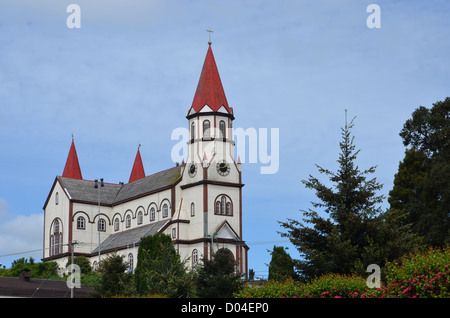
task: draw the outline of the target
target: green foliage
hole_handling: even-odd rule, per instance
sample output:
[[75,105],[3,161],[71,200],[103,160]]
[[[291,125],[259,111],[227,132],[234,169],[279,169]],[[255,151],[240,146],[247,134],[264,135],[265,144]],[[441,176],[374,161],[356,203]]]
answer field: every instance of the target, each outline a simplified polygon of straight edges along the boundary
[[236,273],[235,272],[236,265],[231,255],[225,251],[220,250],[214,254],[212,260],[203,259],[203,266],[199,268],[197,282],[196,280],[197,294],[199,297],[212,298],[223,298],[232,297],[234,292],[237,292],[241,285],[241,275]]
[[368,289],[366,282],[367,277],[355,275],[326,274],[312,280],[308,283],[300,283],[289,279],[283,282],[274,280],[261,283],[247,284],[233,295],[238,298],[347,298],[450,298],[450,247],[444,248],[430,248],[422,252],[412,253],[397,260],[386,264],[385,273],[386,279],[380,288]]
[[450,247],[442,248],[429,248],[423,252],[419,253],[412,253],[396,261],[387,264],[386,273],[387,280],[385,285],[378,292],[384,297],[408,297],[412,298],[421,297],[446,298],[450,297]]
[[21,258],[13,261],[11,268],[7,269],[0,269],[0,276],[9,277],[19,277],[19,274],[24,271],[29,271],[32,278],[41,278],[50,279],[48,278],[56,279],[60,279],[57,273],[57,263],[55,262],[36,263],[32,257],[29,258],[31,259]]
[[[288,237],[300,252],[302,258],[298,261],[296,267],[301,277],[306,281],[318,276],[331,272],[343,274],[349,274],[359,270],[358,264],[367,264],[368,260],[382,263],[385,259],[377,249],[385,245],[384,238],[378,235],[384,225],[379,216],[381,210],[378,206],[384,198],[375,194],[383,187],[375,179],[368,179],[367,176],[375,172],[375,166],[361,172],[355,162],[358,153],[355,149],[350,131],[353,126],[353,119],[348,126],[347,122],[342,130],[341,152],[338,159],[339,167],[335,173],[317,165],[319,172],[325,174],[334,186],[328,187],[318,179],[310,175],[309,179],[302,181],[308,189],[314,189],[320,202],[312,202],[313,209],[322,209],[327,216],[326,218],[322,217],[318,211],[310,209],[308,211],[302,210],[304,218],[302,222],[290,219],[286,222],[280,222],[281,226],[286,229],[288,233],[280,233],[284,237]],[[374,254],[382,258],[373,259]],[[379,241],[380,237],[383,241]]]
[[181,262],[180,257],[174,246],[170,236],[163,234],[157,234],[152,236],[148,236],[141,239],[139,246],[137,266],[135,272],[135,282],[138,295],[159,294],[166,295],[169,297],[190,297],[193,293],[193,273],[186,271],[185,263]]
[[280,246],[274,246],[273,250],[271,253],[272,258],[269,267],[269,275],[268,279],[271,280],[275,279],[278,280],[284,280],[290,278],[294,279],[296,277],[294,269],[294,262],[286,251],[284,247]]
[[450,97],[436,103],[430,109],[421,106],[412,113],[412,117],[406,121],[400,133],[405,147],[412,147],[406,150],[404,160],[400,163],[398,172],[395,177],[393,190],[389,193],[389,202],[391,206],[389,212],[392,220],[402,227],[403,235],[413,234],[422,238],[427,245],[440,246],[450,243],[450,126]]
[[[81,274],[88,274],[93,271],[92,270],[89,259],[84,256],[75,256],[74,259],[74,264],[78,265],[80,268]],[[71,257],[69,257],[67,263],[66,262],[66,267],[73,263]]]
[[96,281],[94,285],[95,291],[95,296],[100,297],[110,297],[114,296],[119,295],[129,294],[132,287],[132,276],[126,273],[128,268],[128,264],[124,260],[122,256],[114,254],[109,256],[105,259],[100,262],[99,270],[100,278]]
[[331,273],[314,279],[308,284],[304,285],[301,291],[301,296],[308,298],[359,298],[367,289],[366,280],[360,276],[354,275],[343,275]]
[[255,282],[251,284],[245,284],[238,292],[234,293],[234,297],[239,298],[289,298],[298,297],[298,296],[302,289],[303,283],[296,282],[292,279],[288,279],[284,281],[276,280],[272,280],[260,282]]

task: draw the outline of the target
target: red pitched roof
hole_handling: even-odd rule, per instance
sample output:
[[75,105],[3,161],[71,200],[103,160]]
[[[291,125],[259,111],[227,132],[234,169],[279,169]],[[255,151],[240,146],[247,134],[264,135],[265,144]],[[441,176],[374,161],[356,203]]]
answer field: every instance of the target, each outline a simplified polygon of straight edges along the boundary
[[232,108],[228,106],[228,104],[219,74],[211,47],[211,44],[209,46],[200,77],[195,95],[193,100],[192,107],[197,113],[207,104],[213,111],[217,112],[222,105],[228,113],[232,114]]
[[82,176],[75,146],[73,138],[71,146],[66,163],[63,173],[62,177],[63,177],[82,180]]
[[139,148],[138,149],[135,160],[132,170],[129,180],[129,183],[140,179],[145,178],[145,173],[141,157],[140,153]]

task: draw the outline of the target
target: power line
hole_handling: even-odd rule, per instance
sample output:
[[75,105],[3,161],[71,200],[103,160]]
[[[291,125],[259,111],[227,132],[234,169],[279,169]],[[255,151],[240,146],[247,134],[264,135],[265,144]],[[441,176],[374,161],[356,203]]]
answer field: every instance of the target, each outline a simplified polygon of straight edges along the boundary
[[21,252],[12,253],[10,254],[0,255],[0,258],[5,257],[7,257],[11,256],[24,254],[29,253],[42,251],[45,249],[35,249],[37,250],[33,250]]

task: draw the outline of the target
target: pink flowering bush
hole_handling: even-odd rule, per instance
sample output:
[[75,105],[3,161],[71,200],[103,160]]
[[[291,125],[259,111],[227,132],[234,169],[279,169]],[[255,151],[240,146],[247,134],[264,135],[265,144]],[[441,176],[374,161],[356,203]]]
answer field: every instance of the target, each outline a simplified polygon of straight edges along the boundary
[[388,263],[386,267],[386,283],[376,293],[381,297],[389,297],[420,298],[424,297],[429,298],[445,298],[450,297],[450,247],[444,248],[430,248],[423,252],[409,255],[391,263]]
[[243,298],[450,298],[450,247],[444,248],[430,248],[423,252],[408,255],[396,261],[387,264],[384,270],[386,278],[381,287],[369,289],[366,283],[367,277],[352,275],[327,274],[317,278],[306,284],[288,280],[284,282],[274,281],[269,281],[259,284],[247,285],[238,292],[234,297]]

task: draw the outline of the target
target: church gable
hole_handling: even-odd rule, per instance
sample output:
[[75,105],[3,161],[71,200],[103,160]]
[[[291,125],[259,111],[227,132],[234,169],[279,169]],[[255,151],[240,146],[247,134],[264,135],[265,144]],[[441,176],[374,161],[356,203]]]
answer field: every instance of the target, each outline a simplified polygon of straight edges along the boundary
[[226,221],[224,221],[224,223],[220,226],[216,232],[217,234],[217,238],[222,239],[232,240],[237,241],[241,241],[241,240],[237,234],[233,229],[230,224]]

